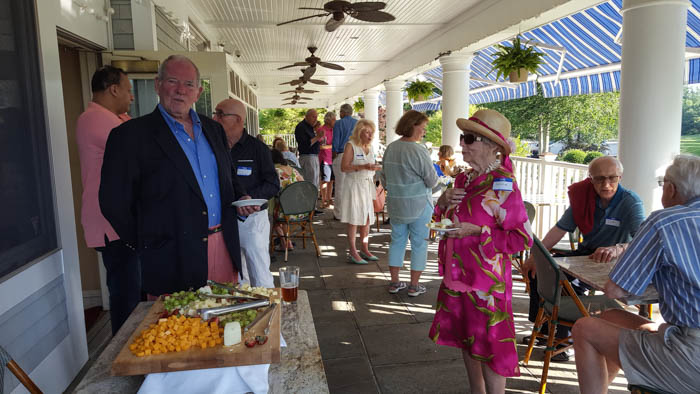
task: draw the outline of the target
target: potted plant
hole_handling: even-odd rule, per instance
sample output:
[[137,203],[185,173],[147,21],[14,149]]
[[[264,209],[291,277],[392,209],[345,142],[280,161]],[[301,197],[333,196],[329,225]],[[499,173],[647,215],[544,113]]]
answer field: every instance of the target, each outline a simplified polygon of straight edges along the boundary
[[362,112],[364,109],[364,102],[362,98],[358,98],[358,100],[352,104],[355,111],[356,112]]
[[423,101],[431,95],[435,86],[432,82],[426,81],[421,81],[417,80],[410,83],[405,89],[407,94],[408,98],[414,101]]
[[495,59],[492,62],[493,70],[497,72],[496,78],[509,76],[510,82],[523,82],[527,80],[528,72],[535,73],[539,65],[543,62],[542,58],[545,53],[537,52],[533,46],[524,46],[521,44],[520,37],[517,36],[513,39],[512,46],[496,45],[498,51],[495,55]]

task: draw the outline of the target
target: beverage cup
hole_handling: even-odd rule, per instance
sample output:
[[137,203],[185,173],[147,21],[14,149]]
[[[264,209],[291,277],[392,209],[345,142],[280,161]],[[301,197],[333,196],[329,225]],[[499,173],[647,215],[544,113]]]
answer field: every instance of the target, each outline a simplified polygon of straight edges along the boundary
[[279,268],[280,288],[281,286],[282,299],[285,304],[296,303],[298,295],[299,275],[300,270],[298,266],[287,266]]

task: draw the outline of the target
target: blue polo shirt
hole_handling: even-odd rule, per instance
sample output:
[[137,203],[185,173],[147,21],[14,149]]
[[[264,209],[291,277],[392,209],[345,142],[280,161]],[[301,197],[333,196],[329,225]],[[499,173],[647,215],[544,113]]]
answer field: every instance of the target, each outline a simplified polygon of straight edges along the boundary
[[[583,241],[578,249],[592,253],[599,247],[611,246],[616,244],[629,242],[638,230],[644,218],[644,211],[642,202],[637,194],[624,188],[620,185],[607,208],[601,208],[600,198],[596,196],[596,207],[594,215],[594,225],[591,232],[583,235]],[[555,225],[566,232],[573,232],[577,227],[570,206]]]
[[166,112],[162,106],[158,104],[158,108],[164,119],[183,150],[190,164],[201,191],[203,197],[207,206],[207,212],[209,213],[208,222],[209,227],[213,227],[221,224],[221,204],[218,173],[218,168],[216,158],[207,139],[203,134],[200,120],[196,112],[190,108],[190,116],[192,120],[194,139],[186,132],[183,125]]
[[343,153],[346,145],[358,120],[350,116],[346,116],[335,122],[333,130],[332,151],[335,153]]

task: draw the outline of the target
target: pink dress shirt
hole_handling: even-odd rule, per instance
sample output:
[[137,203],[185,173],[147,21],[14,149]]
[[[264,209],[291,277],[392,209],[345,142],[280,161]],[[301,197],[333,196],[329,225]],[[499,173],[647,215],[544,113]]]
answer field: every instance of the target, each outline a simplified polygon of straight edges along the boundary
[[113,128],[130,119],[129,114],[116,115],[104,107],[94,102],[90,102],[86,110],[78,117],[76,129],[76,137],[80,159],[82,183],[83,187],[81,215],[81,222],[84,230],[87,246],[91,248],[105,246],[104,236],[106,235],[110,241],[119,240],[118,236],[112,227],[102,214],[99,206],[98,195],[105,147],[109,134]]

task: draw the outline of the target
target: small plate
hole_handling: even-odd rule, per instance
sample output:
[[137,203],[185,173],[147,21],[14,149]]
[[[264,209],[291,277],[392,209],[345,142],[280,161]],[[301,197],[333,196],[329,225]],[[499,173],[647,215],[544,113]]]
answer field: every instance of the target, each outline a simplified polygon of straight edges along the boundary
[[236,207],[251,206],[260,206],[268,202],[268,200],[262,199],[249,199],[245,200],[241,200],[233,202],[232,205]]
[[429,226],[429,229],[438,232],[443,232],[443,233],[455,231],[459,230],[459,228],[445,228],[439,227]]

